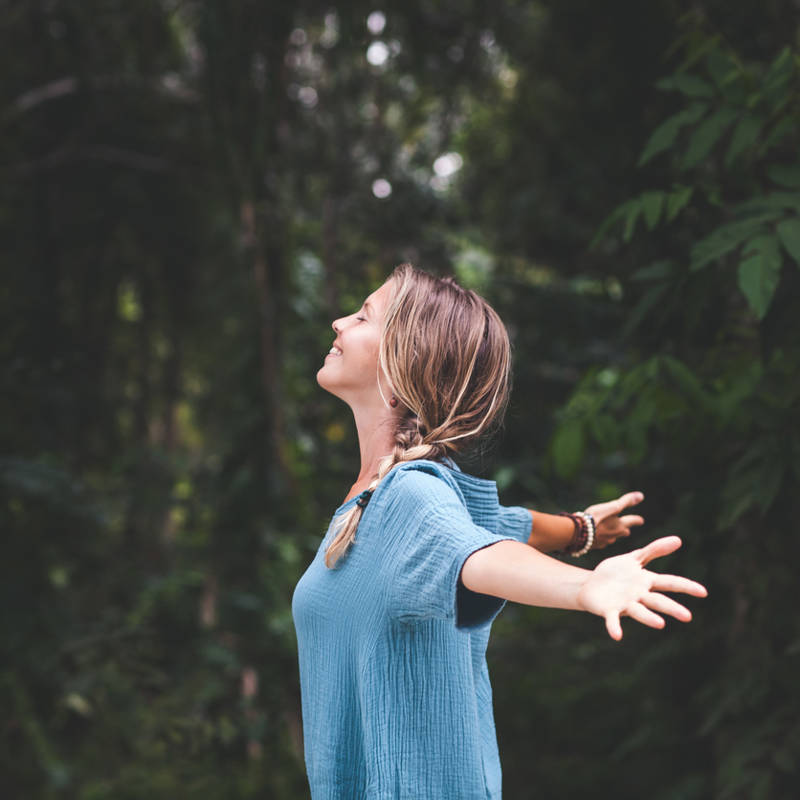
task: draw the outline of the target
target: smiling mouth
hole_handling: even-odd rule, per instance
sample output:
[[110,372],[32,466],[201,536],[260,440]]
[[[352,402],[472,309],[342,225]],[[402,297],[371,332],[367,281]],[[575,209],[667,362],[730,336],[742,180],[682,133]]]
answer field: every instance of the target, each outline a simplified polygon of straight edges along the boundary
[[329,355],[339,356],[343,353],[342,352],[338,347],[334,346],[332,346],[330,350],[326,356]]

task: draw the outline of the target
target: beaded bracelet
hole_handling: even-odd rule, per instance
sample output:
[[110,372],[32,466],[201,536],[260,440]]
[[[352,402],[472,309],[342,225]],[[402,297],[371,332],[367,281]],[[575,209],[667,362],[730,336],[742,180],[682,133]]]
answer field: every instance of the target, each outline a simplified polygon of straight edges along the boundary
[[559,516],[569,517],[573,524],[574,528],[573,536],[569,544],[564,549],[565,553],[573,555],[584,548],[586,544],[588,536],[588,531],[583,519],[579,515],[566,512],[560,512]]
[[583,527],[586,531],[586,541],[582,548],[575,552],[571,552],[572,557],[579,557],[587,553],[593,547],[596,530],[596,523],[591,515],[582,511],[576,512],[576,514],[583,522]]

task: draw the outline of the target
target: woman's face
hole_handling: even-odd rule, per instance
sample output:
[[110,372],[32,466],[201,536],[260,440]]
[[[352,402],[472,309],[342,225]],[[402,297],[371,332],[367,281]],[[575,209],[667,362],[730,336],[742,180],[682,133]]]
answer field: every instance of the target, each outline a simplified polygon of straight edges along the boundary
[[[320,386],[351,405],[382,404],[377,384],[377,370],[379,345],[385,311],[391,299],[392,285],[388,282],[367,297],[359,310],[348,316],[337,319],[331,324],[336,334],[331,351],[325,357],[324,363],[317,373],[317,381]],[[385,380],[385,376],[381,376],[381,387],[387,400],[391,393]]]

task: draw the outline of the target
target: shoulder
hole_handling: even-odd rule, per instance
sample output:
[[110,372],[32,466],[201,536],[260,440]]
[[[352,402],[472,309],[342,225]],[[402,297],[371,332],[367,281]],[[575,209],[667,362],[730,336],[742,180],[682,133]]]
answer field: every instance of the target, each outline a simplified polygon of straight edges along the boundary
[[420,459],[396,465],[384,478],[378,488],[385,502],[407,504],[411,507],[434,506],[456,502],[460,505],[465,505],[465,499],[451,469],[441,463],[424,459]]

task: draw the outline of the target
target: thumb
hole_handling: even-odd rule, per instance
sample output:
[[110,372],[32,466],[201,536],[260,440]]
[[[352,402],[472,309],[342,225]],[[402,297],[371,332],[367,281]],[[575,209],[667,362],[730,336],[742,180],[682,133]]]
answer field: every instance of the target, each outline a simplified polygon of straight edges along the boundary
[[609,611],[605,616],[606,627],[610,637],[616,641],[620,641],[623,635],[620,620],[619,612],[615,611]]

